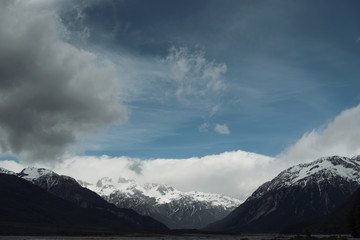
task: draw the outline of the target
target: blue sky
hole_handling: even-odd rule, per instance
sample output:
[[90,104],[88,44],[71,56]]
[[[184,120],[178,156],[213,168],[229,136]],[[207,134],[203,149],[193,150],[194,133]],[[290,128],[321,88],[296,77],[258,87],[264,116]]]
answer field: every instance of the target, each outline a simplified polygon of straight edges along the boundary
[[3,3],[1,33],[2,37],[0,65],[3,70],[4,100],[0,108],[2,115],[0,119],[2,159],[62,159],[64,154],[124,156],[146,159],[199,157],[228,151],[241,150],[275,157],[294,144],[308,132],[324,127],[343,111],[359,105],[360,22],[359,1],[267,1],[263,0],[241,1],[189,1],[146,0],[100,1],[51,1],[35,0],[30,2],[12,1]]
[[[180,158],[218,153],[237,149],[275,156],[302,137],[304,133],[321,126],[344,110],[359,105],[360,71],[360,28],[359,2],[355,1],[203,1],[99,1],[62,15],[64,22],[71,30],[80,32],[86,29],[89,33],[85,40],[73,39],[75,44],[112,59],[116,66],[123,64],[128,71],[122,70],[119,78],[122,85],[123,100],[130,113],[127,123],[119,126],[113,126],[87,141],[86,154],[106,154],[114,156],[123,155],[144,158]],[[227,67],[217,77],[225,88],[200,94],[206,87],[205,83],[194,87],[194,92],[176,98],[177,80],[172,78],[165,59],[172,55],[171,49],[183,49],[187,50],[182,59],[191,62],[191,58],[199,54],[207,64],[213,64],[212,68]],[[222,134],[214,131],[216,124],[228,126],[229,134]],[[191,85],[200,79],[199,74],[189,72]],[[82,15],[81,21],[77,20],[80,11]],[[121,80],[122,76],[129,79]]]

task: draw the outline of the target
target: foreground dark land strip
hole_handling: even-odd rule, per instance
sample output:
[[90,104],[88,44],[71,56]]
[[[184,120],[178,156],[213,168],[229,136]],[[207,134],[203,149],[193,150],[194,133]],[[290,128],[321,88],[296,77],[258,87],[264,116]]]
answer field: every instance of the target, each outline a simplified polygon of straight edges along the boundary
[[210,234],[172,234],[174,235],[159,234],[131,233],[133,234],[128,234],[109,236],[0,236],[0,240],[33,240],[37,239],[50,240],[78,240],[76,239],[85,240],[112,239],[112,240],[139,239],[137,240],[148,239],[157,239],[161,240],[174,239],[178,240],[185,239],[191,240],[200,239],[210,239],[217,240],[215,239],[248,240],[343,240],[356,239],[352,238],[348,235],[345,236],[331,235],[301,236],[272,234],[262,234],[244,235],[236,234],[238,235]]

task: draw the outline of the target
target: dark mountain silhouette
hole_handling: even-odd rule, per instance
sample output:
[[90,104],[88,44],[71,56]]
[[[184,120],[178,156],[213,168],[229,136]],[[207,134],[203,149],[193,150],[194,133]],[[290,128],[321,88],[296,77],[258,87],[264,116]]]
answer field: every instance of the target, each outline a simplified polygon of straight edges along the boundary
[[109,203],[93,191],[83,187],[74,179],[70,177],[56,174],[56,173],[46,169],[29,167],[25,169],[16,175],[27,180],[56,196],[73,203],[82,208],[104,210],[108,211],[140,228],[151,230],[166,230],[167,228],[164,224],[148,216],[142,216],[133,210],[125,208],[119,208],[114,205]]
[[354,237],[359,238],[360,236],[360,188],[355,195],[354,195],[352,203],[349,208],[349,210],[347,213],[347,217],[348,227],[350,231],[350,232]]
[[74,233],[89,232],[121,232],[142,231],[143,229],[139,226],[123,219],[107,211],[92,209],[83,209],[74,204],[57,197],[51,194],[29,182],[16,176],[0,173],[0,190],[1,194],[0,201],[0,234],[43,233],[49,233],[70,232]]

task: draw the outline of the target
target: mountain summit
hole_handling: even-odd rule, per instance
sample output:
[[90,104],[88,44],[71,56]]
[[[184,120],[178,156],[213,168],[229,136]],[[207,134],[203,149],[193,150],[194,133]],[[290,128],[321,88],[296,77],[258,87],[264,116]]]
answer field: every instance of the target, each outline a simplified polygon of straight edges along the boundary
[[259,233],[268,232],[279,232],[286,226],[290,224],[328,214],[339,207],[357,190],[360,185],[360,157],[349,158],[336,156],[322,158],[310,163],[300,164],[292,167],[282,172],[272,180],[262,185],[242,204],[224,219],[207,226],[205,229],[215,231]]

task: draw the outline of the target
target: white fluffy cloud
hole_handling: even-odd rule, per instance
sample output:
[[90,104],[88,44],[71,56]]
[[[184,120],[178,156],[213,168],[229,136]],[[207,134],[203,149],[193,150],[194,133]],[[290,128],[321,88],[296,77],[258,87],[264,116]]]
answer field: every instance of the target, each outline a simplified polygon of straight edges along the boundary
[[315,129],[310,132],[305,133],[301,139],[291,146],[278,156],[279,161],[290,164],[293,164],[312,161],[320,157],[336,155],[351,157],[360,154],[360,105],[342,112],[326,125],[318,129]]
[[214,127],[214,131],[220,134],[225,135],[229,135],[230,133],[230,131],[227,125],[225,124],[216,124],[215,129]]
[[[147,182],[164,183],[185,191],[199,191],[219,193],[237,197],[243,200],[262,183],[272,178],[275,172],[269,171],[273,158],[267,156],[241,151],[234,151],[215,155],[211,155],[200,158],[195,157],[186,159],[164,159],[142,160],[125,157],[110,157],[106,156],[96,157],[87,156],[70,158],[59,164],[53,169],[58,173],[71,176],[92,183],[96,183],[96,181],[102,177],[107,176],[116,178],[123,177],[134,179],[140,182]],[[19,164],[11,164],[5,161],[0,161],[0,165],[11,170],[19,170]]]

